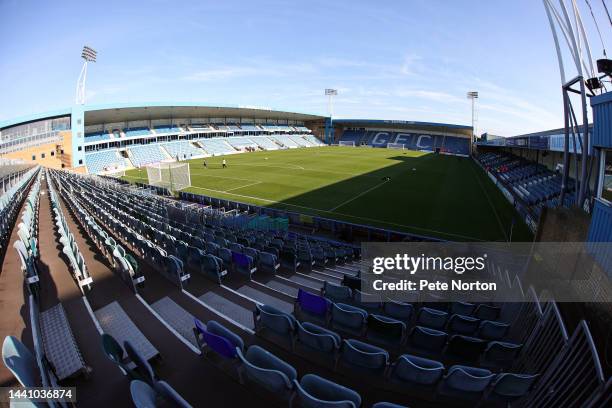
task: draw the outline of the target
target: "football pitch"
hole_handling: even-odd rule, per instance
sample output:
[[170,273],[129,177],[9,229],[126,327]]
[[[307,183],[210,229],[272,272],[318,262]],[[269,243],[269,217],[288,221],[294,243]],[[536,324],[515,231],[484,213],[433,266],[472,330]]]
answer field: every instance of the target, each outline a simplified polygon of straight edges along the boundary
[[[204,159],[189,160],[192,186],[184,191],[251,204],[289,210],[294,212],[456,241],[508,241],[512,229],[512,241],[527,241],[532,239],[530,231],[498,189],[472,159],[403,150],[344,147],[335,146],[258,152],[206,158],[207,168],[203,165]],[[127,172],[125,178],[130,181],[147,182],[146,169],[135,169]],[[228,168],[222,168],[221,162],[225,157]]]

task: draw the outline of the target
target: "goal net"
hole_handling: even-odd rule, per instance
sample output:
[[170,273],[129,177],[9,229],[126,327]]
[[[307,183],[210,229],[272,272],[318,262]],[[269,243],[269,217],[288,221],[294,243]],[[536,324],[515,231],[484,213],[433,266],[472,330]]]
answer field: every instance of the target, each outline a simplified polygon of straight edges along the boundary
[[338,143],[339,146],[346,146],[355,147],[355,142],[353,141],[344,141],[340,140]]
[[157,163],[147,166],[147,172],[148,182],[150,185],[168,188],[172,192],[181,190],[191,186],[189,163],[169,162],[167,163]]
[[387,146],[387,148],[392,149],[397,149],[402,150],[406,147],[405,146],[404,144],[396,143],[388,143]]

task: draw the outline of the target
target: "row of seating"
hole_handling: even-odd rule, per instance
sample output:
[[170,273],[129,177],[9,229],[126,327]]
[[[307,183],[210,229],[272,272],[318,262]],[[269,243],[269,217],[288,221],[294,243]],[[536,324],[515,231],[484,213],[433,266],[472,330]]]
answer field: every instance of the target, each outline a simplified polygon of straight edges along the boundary
[[133,146],[128,149],[131,154],[131,160],[135,167],[141,167],[148,164],[160,162],[169,158],[169,157],[164,154],[160,148],[160,145],[154,144],[145,145]]
[[73,235],[68,226],[67,222],[63,213],[60,201],[56,193],[51,180],[49,171],[46,170],[48,190],[51,203],[51,207],[54,214],[55,227],[60,237],[59,241],[62,245],[62,252],[67,257],[73,276],[81,291],[84,291],[84,287],[91,288],[92,279],[87,269],[83,256],[80,251]]
[[104,171],[117,168],[126,168],[126,160],[118,155],[120,154],[115,150],[101,150],[103,151],[87,152],[85,155],[85,164],[90,174],[95,174]]
[[22,198],[30,184],[39,170],[38,168],[32,168],[24,172],[20,165],[19,170],[11,166],[0,166],[5,176],[17,173],[22,172],[21,176],[11,185],[7,185],[5,190],[0,197],[0,253],[4,252],[8,246],[9,237],[19,211]]
[[[67,174],[51,170],[51,177],[57,185],[65,201],[71,203],[73,211],[78,221],[103,255],[123,279],[131,281],[136,280],[140,277],[138,262],[111,236],[91,217],[81,204],[84,197],[80,196],[71,192],[62,182],[61,175]],[[83,282],[91,282],[89,275]]]
[[[556,200],[559,196],[561,191],[561,176],[550,170],[545,166],[505,152],[484,152],[475,157],[482,164],[484,168],[511,188],[514,193],[535,210],[539,209],[546,206],[550,207],[557,204]],[[575,182],[571,177],[568,181],[568,191],[570,192],[574,190],[576,186]]]
[[[207,355],[213,353],[223,358],[234,362],[241,383],[251,381],[273,394],[279,399],[289,401],[291,406],[294,399],[298,399],[303,407],[336,407],[357,408],[361,406],[361,396],[355,391],[326,379],[313,374],[306,374],[298,382],[298,374],[295,368],[270,352],[257,345],[252,345],[247,348],[241,338],[213,319],[206,324],[194,318],[194,332],[200,348]],[[394,407],[401,408],[400,404],[378,403],[372,407],[381,408],[386,407],[390,408]]]
[[426,356],[468,362],[479,361],[481,365],[500,369],[509,365],[521,350],[522,345],[502,341],[482,339],[459,334],[454,334],[417,325],[408,332],[406,324],[401,321],[381,315],[369,314],[363,310],[346,304],[334,303],[325,298],[310,292],[299,289],[293,314],[280,311],[269,305],[257,305],[254,315],[257,330],[267,328],[289,341],[290,349],[294,348],[297,339],[311,336],[327,338],[326,345],[318,351],[333,358],[339,350],[341,337],[333,330],[398,350],[406,349]]
[[468,138],[454,136],[432,135],[416,133],[377,131],[353,130],[345,130],[342,135],[339,142],[352,142],[356,146],[368,145],[368,146],[385,148],[390,144],[401,144],[406,148],[411,150],[426,151],[435,151],[438,149],[442,152],[463,155],[470,155],[470,139]]
[[163,147],[168,153],[171,157],[177,159],[182,160],[200,157],[204,156],[206,152],[200,148],[194,146],[191,142],[187,141],[179,141],[175,142],[166,143],[162,144]]

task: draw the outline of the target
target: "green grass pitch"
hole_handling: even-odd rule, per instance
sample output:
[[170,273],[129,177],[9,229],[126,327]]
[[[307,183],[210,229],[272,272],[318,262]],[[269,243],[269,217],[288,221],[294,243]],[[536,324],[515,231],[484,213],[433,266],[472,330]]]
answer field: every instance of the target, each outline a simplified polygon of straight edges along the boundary
[[[203,167],[203,159],[189,160],[192,186],[184,191],[253,204],[289,210],[295,212],[457,241],[508,241],[512,228],[512,241],[527,241],[532,239],[531,233],[502,194],[472,159],[403,150],[347,147],[322,147],[259,152],[207,158],[208,169]],[[137,169],[126,172],[126,180],[147,182],[146,169]],[[227,161],[227,169],[220,166],[224,157]],[[511,228],[513,216],[517,222]]]

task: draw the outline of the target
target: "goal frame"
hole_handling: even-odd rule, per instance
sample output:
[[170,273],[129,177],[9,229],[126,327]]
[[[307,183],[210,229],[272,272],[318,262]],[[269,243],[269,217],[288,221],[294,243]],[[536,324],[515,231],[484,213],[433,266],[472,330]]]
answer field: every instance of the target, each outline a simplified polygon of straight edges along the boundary
[[355,141],[340,141],[342,140],[338,141],[338,146],[350,147],[354,147],[356,146]]
[[388,143],[386,147],[389,149],[405,150],[405,144],[399,143]]
[[182,190],[191,186],[190,164],[186,162],[159,162],[155,163],[146,165],[148,185],[167,188],[169,191],[173,192]]

